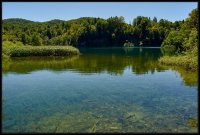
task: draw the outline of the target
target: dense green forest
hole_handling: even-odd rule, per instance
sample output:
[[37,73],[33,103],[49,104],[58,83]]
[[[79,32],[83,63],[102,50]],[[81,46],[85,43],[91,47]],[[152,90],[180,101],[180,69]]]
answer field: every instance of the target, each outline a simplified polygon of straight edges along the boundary
[[4,19],[2,22],[3,26],[2,30],[3,46],[3,53],[6,52],[4,48],[6,48],[9,46],[54,46],[61,46],[70,45],[76,47],[100,47],[123,46],[129,44],[136,46],[157,46],[161,47],[164,54],[177,55],[181,57],[166,56],[160,59],[161,64],[162,63],[174,65],[188,65],[185,67],[192,69],[197,69],[198,42],[198,9],[193,9],[186,20],[171,22],[164,19],[157,20],[157,17],[152,18],[141,16],[134,18],[132,24],[127,24],[122,16],[118,17],[111,17],[107,19],[87,17],[84,17],[72,20],[66,21],[57,19],[46,22],[35,22],[28,20],[16,18],[10,19]]
[[165,54],[173,54],[173,56],[166,56],[162,57],[159,61],[162,63],[170,65],[176,65],[185,67],[186,69],[197,70],[198,68],[198,28],[199,24],[198,19],[198,11],[199,10],[195,9],[189,14],[189,16],[181,26],[180,29],[170,31],[170,32],[166,38],[162,43],[161,46],[164,53]]
[[105,20],[100,18],[85,17],[77,19],[67,21],[57,20],[53,20],[46,22],[35,22],[23,19],[3,19],[3,41],[12,41],[14,42],[19,41],[26,45],[33,45],[37,46],[44,45],[72,45],[77,47],[88,46],[123,46],[124,43],[129,42],[135,45],[152,46],[160,46],[163,41],[171,30],[179,30],[184,21],[177,21],[173,23],[167,20],[162,19],[158,21],[156,17],[152,19],[147,17],[139,16],[133,20],[132,24],[125,23],[124,18],[115,16],[117,17],[111,17]]

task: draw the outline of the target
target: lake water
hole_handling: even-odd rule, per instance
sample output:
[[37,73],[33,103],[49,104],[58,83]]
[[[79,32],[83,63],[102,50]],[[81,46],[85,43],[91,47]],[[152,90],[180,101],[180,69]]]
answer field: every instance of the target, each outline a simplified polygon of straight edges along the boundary
[[2,132],[9,132],[68,132],[143,132],[151,133],[160,132],[198,132],[196,125],[198,113],[198,94],[197,73],[184,70],[179,67],[172,67],[159,64],[157,60],[162,55],[159,48],[88,48],[86,49],[80,49],[82,55],[69,57],[27,58],[16,58],[3,63],[2,86]]

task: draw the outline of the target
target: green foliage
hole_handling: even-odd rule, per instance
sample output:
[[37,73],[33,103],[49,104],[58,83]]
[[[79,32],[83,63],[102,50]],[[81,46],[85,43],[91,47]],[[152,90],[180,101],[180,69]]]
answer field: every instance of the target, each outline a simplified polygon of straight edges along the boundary
[[79,53],[78,49],[75,48],[71,46],[42,46],[38,47],[40,46],[35,47],[28,46],[24,47],[16,48],[11,48],[10,51],[10,57],[18,57],[35,56],[66,56],[74,54],[79,54]]
[[191,28],[194,28],[198,30],[198,26],[199,22],[198,18],[199,16],[197,7],[196,9],[192,10],[190,14],[189,13],[189,18],[186,19],[186,21],[187,25]]
[[155,17],[154,16],[153,21],[157,23],[157,18]]
[[2,55],[4,60],[5,60],[10,57],[18,57],[35,56],[65,56],[75,54],[79,54],[79,50],[71,46],[31,46],[29,45],[25,46],[20,42],[18,42],[14,43],[9,41],[5,41],[3,42],[2,51]]
[[[105,20],[100,18],[84,17],[72,20],[67,21],[59,20],[54,20],[46,22],[35,22],[27,20],[21,19],[7,19],[3,20],[3,27],[2,32],[4,45],[3,50],[3,54],[4,58],[10,55],[11,50],[9,46],[16,46],[17,49],[20,45],[16,44],[37,46],[46,45],[56,45],[62,46],[69,45],[79,47],[84,47],[91,46],[89,47],[104,46],[130,46],[134,43],[134,46],[160,46],[161,44],[161,49],[164,54],[172,55],[175,54],[177,55],[182,54],[181,56],[173,57],[175,62],[172,62],[173,64],[182,62],[182,64],[176,64],[183,66],[185,63],[185,67],[190,68],[196,67],[197,63],[198,45],[198,9],[193,9],[188,18],[182,21],[175,21],[174,23],[164,19],[160,19],[159,22],[155,16],[152,21],[149,17],[138,16],[133,20],[133,24],[126,24],[123,17],[111,17]],[[27,50],[19,50],[15,49],[14,53],[22,51],[24,56]],[[164,63],[170,63],[168,57],[161,61]],[[49,55],[48,53],[44,55]]]
[[32,43],[34,46],[38,46],[42,45],[42,40],[39,35],[35,34],[34,34],[32,38]]
[[167,53],[168,54],[175,54],[178,56],[170,56],[172,57],[167,56],[162,57],[159,61],[162,63],[169,65],[176,65],[184,67],[187,69],[193,70],[197,70],[198,68],[198,14],[197,9],[195,9],[189,14],[189,18],[187,18],[185,22],[181,25],[180,29],[175,30],[171,31],[170,32],[167,37],[163,42],[161,46],[162,48],[162,52],[166,55],[166,51]]
[[25,45],[28,44],[30,45],[32,40],[31,37],[24,33],[22,35],[22,39],[21,39],[23,44]]
[[23,43],[21,42],[15,42],[7,41],[3,41],[2,47],[19,47],[23,46]]
[[23,47],[23,44],[22,43],[17,41],[17,42],[14,43],[10,41],[3,41],[2,46],[2,55],[3,59],[6,59],[10,57],[10,52],[12,48],[19,48]]
[[163,42],[161,46],[165,49],[166,47],[166,49],[170,49],[171,48],[174,53],[175,51],[179,53],[180,52],[183,50],[183,44],[184,38],[186,38],[184,34],[179,32],[180,31],[171,31],[168,35],[167,37]]
[[193,49],[193,48],[198,46],[198,34],[197,29],[193,28],[191,31],[188,39],[184,40],[183,44],[183,48],[185,48],[185,50],[189,50]]
[[116,17],[111,17],[105,20],[100,18],[84,17],[68,21],[58,20],[53,20],[46,22],[35,22],[22,19],[7,19],[3,20],[3,41],[13,41],[11,42],[19,41],[26,45],[32,45],[36,46],[45,45],[72,45],[77,47],[88,46],[123,46],[126,40],[127,40],[133,43],[137,46],[141,42],[147,46],[160,46],[160,45],[169,32],[170,29],[177,29],[181,26],[178,20],[173,26],[173,23],[166,20],[162,19],[158,22],[156,17],[152,21],[150,18],[141,16],[136,17],[133,22],[133,25],[124,23],[124,17],[120,16],[120,17],[114,16]]
[[178,66],[180,66],[190,70],[197,71],[198,69],[198,58],[197,54],[196,56],[189,54],[185,55],[171,56],[164,56],[159,59],[159,62],[167,65]]
[[189,18],[186,19],[185,23],[182,23],[180,29],[170,31],[170,32],[166,38],[163,42],[161,46],[164,50],[166,48],[170,48],[170,47],[174,49],[175,48],[174,52],[178,53],[182,53],[187,52],[191,50],[193,49],[191,48],[197,47],[198,43],[198,31],[197,27],[198,23],[198,14],[197,9],[195,9],[189,14]]

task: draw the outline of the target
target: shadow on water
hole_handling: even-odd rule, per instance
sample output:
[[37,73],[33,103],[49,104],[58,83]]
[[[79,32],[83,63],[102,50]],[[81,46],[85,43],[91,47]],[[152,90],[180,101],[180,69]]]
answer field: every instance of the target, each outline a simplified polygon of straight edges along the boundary
[[151,73],[152,75],[155,71],[159,72],[170,69],[177,71],[182,77],[185,84],[190,86],[197,85],[197,73],[188,71],[180,67],[175,67],[165,66],[158,63],[158,59],[162,54],[159,48],[133,48],[86,48],[80,49],[82,54],[78,56],[62,57],[40,57],[18,58],[12,58],[11,60],[3,62],[2,66],[3,72],[5,75],[10,72],[13,72],[22,74],[26,74],[32,72],[32,71],[45,70],[57,71],[70,70],[83,74],[89,74],[106,72],[112,75],[123,75],[125,69],[128,68],[132,69],[133,74],[139,75],[142,74],[146,74]]

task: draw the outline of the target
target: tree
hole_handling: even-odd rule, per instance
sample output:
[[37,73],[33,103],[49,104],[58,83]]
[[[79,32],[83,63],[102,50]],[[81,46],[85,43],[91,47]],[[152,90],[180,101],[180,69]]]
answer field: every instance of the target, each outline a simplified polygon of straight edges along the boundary
[[157,23],[157,18],[155,17],[154,16],[153,21]]
[[35,34],[34,34],[32,38],[32,45],[37,46],[43,45],[42,44],[42,40],[39,35]]
[[186,23],[189,27],[190,25],[190,28],[196,28],[198,31],[198,20],[199,22],[198,17],[199,17],[198,13],[198,9],[196,9],[192,10],[193,11],[189,14],[189,18],[186,19]]
[[193,28],[190,33],[189,38],[185,38],[184,43],[183,41],[183,46],[185,51],[190,50],[193,48],[198,46],[198,33],[196,29],[194,28]]
[[164,48],[171,47],[175,48],[175,50],[177,53],[181,53],[185,51],[193,50],[193,48],[197,48],[198,42],[197,44],[198,38],[198,24],[198,16],[197,9],[193,10],[189,15],[189,16],[184,23],[183,21],[180,29],[170,31],[168,35],[164,41],[163,42],[161,46]]
[[176,30],[187,35],[188,38],[193,28],[198,29],[198,15],[197,8],[190,13],[188,18],[184,21],[175,21],[174,23],[164,19],[160,19],[158,23],[156,16],[152,21],[149,17],[139,16],[133,19],[132,25],[124,22],[124,17],[120,16],[111,17],[107,19],[88,17],[83,17],[67,21],[58,20],[54,20],[46,22],[39,23],[25,20],[21,19],[3,19],[3,40],[13,41],[11,42],[21,41],[25,44],[38,45],[44,44],[45,45],[59,45],[68,44],[76,46],[98,46],[102,45],[109,46],[123,46],[126,40],[132,42],[136,45],[141,42],[149,46],[153,46],[156,44],[160,45],[170,32]]
[[24,45],[27,44],[31,44],[31,37],[29,36],[25,33],[23,33],[22,36],[22,40],[21,40]]

